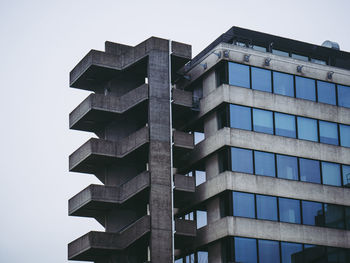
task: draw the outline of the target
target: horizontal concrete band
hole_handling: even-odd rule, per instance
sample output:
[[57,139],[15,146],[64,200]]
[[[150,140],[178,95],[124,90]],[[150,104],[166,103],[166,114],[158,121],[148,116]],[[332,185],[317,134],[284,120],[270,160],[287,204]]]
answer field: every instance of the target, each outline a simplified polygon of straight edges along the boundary
[[134,89],[127,93],[119,97],[111,95],[107,96],[100,94],[91,94],[69,114],[69,122],[70,128],[74,128],[77,122],[81,121],[89,112],[94,111],[109,112],[107,113],[121,114],[125,112],[134,107],[140,103],[148,99],[148,84],[144,84],[139,87]]
[[182,90],[173,88],[172,91],[172,102],[173,104],[185,107],[193,107],[193,96],[192,92]]
[[175,219],[175,232],[174,234],[178,236],[182,236],[195,237],[197,229],[196,228],[196,221],[190,220],[179,219]]
[[127,201],[131,198],[150,186],[150,178],[149,172],[143,172],[122,185],[117,187],[112,186],[98,185],[91,185],[86,188],[77,194],[69,200],[69,215],[75,215],[76,213],[80,214],[79,210],[84,210],[84,208],[88,209],[90,203],[101,203],[101,206],[110,205],[114,205],[122,204]]
[[189,149],[193,149],[194,147],[194,136],[195,135],[184,132],[175,130],[173,132],[173,139],[174,147],[177,147]]
[[350,248],[350,231],[340,230],[313,226],[299,225],[287,223],[269,221],[235,217],[225,217],[210,224],[198,230],[197,231],[197,236],[195,240],[196,247],[200,247],[207,244],[229,236],[234,236],[282,241],[287,242],[292,242],[316,245],[335,247]]
[[225,191],[237,191],[267,195],[310,201],[314,201],[339,205],[350,206],[350,189],[304,182],[275,178],[264,176],[257,176],[249,174],[240,173],[227,171],[220,174],[197,187],[193,199],[187,206],[190,207],[197,205]]
[[[288,57],[284,57],[272,54],[273,53],[255,51],[255,50],[225,43],[221,43],[210,52],[208,52],[209,55],[205,57],[193,68],[189,72],[185,73],[190,76],[191,80],[188,85],[216,66],[220,61],[225,60],[268,69],[315,79],[326,81],[331,81],[335,83],[346,85],[350,85],[350,71],[340,68],[303,61]],[[333,71],[332,80],[328,79],[328,73]],[[270,59],[269,66],[265,65],[265,59]],[[297,66],[302,66],[302,72],[297,71]],[[245,60],[245,56],[250,54],[248,63]],[[220,57],[216,55],[220,53]],[[206,67],[201,66],[206,64]],[[225,57],[224,54],[228,54]]]
[[207,114],[223,103],[228,103],[240,105],[284,113],[327,121],[350,125],[350,109],[326,104],[322,103],[318,103],[306,100],[294,98],[266,92],[233,86],[223,84],[200,101],[200,112],[197,118],[200,118]]
[[186,176],[179,174],[174,174],[174,186],[175,186],[174,190],[177,191],[194,193],[195,191],[195,177]]
[[[144,216],[131,225],[126,228],[118,233],[100,232],[92,231],[68,244],[68,260],[84,260],[93,259],[95,253],[91,253],[91,259],[89,256],[91,250],[111,251],[110,253],[116,252],[118,250],[122,250],[126,248],[150,231],[150,216]],[[97,255],[100,253],[96,253]]]
[[184,167],[183,171],[186,171],[198,162],[225,146],[230,146],[274,153],[318,160],[337,163],[350,165],[350,148],[341,147],[308,141],[261,133],[230,128],[223,128],[195,146],[194,150],[189,153],[184,159]]

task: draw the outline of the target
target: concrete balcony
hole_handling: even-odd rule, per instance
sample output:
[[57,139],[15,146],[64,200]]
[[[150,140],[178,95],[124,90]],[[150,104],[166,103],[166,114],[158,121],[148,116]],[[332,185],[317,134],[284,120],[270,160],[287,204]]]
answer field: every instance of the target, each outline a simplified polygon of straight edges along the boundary
[[174,130],[173,133],[173,152],[174,164],[176,168],[178,165],[178,160],[182,158],[185,154],[194,149],[194,138],[193,134],[190,134],[185,132]]
[[96,131],[105,126],[106,123],[118,117],[118,116],[127,112],[131,112],[132,118],[136,117],[147,122],[147,110],[148,90],[148,85],[145,84],[130,91],[122,96],[118,97],[111,95],[106,96],[102,94],[91,94],[77,107],[70,113],[69,120],[69,125],[71,129],[87,131]]
[[175,187],[174,192],[174,206],[178,208],[183,206],[189,203],[193,199],[195,191],[195,178],[178,174],[174,174],[174,183]]
[[108,255],[125,249],[146,235],[150,232],[150,216],[144,216],[120,232],[118,233],[112,233],[92,231],[79,238],[68,244],[68,260],[94,261],[100,258]]
[[198,103],[194,100],[193,93],[189,91],[186,91],[178,89],[172,89],[172,115],[173,127],[176,128],[180,128],[185,126],[190,121],[198,114],[199,107],[199,103]]
[[95,174],[100,167],[130,156],[140,161],[146,156],[145,153],[149,140],[149,131],[148,127],[145,127],[118,142],[104,140],[102,139],[97,139],[93,138],[89,140],[69,156],[69,170],[73,172],[78,172]]
[[143,172],[124,184],[118,187],[99,185],[90,185],[69,200],[69,216],[75,216],[92,217],[96,218],[100,215],[105,213],[105,211],[117,206],[122,206],[130,205],[141,202],[148,202],[148,193],[150,185],[149,172]]
[[196,227],[196,221],[190,220],[179,219],[175,219],[175,248],[177,249],[182,248],[189,247],[193,244],[194,238],[195,240],[197,230]]

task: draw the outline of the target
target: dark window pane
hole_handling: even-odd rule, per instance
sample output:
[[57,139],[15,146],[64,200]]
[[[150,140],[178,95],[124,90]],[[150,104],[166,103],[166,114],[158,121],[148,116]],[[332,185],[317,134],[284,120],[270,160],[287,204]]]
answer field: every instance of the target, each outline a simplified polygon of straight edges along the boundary
[[261,91],[272,92],[271,81],[271,71],[269,70],[258,68],[253,67],[251,68],[252,80],[252,89],[260,90]]
[[253,109],[253,125],[254,131],[271,134],[273,134],[273,116],[271,111],[262,110],[258,109]]
[[282,263],[295,263],[298,262],[294,259],[296,259],[296,254],[302,251],[302,244],[293,243],[281,242],[281,243]]
[[270,176],[275,177],[275,163],[274,154],[270,153],[255,151],[254,154],[255,170],[255,174],[260,175]]
[[344,165],[342,165],[342,169],[343,181],[343,186],[350,187],[350,166]]
[[278,217],[277,216],[277,201],[276,197],[260,195],[256,195],[257,214],[257,218],[260,219],[265,219],[270,220],[277,221]]
[[231,147],[231,155],[232,161],[231,159],[232,166],[232,170],[237,172],[252,173],[253,173],[253,168],[252,151],[250,150],[243,149]]
[[336,95],[335,84],[327,82],[321,81],[317,81],[317,88],[318,98],[318,102],[327,103],[327,104],[336,105]]
[[233,215],[236,216],[246,217],[251,218],[255,218],[255,205],[254,194],[245,193],[237,192],[233,192]]
[[344,229],[345,227],[344,213],[344,209],[342,206],[330,204],[325,204],[325,226],[328,227]]
[[317,142],[318,140],[317,125],[317,121],[313,119],[301,117],[297,117],[298,133],[298,138],[301,139],[313,141]]
[[341,146],[348,147],[350,147],[350,126],[346,125],[344,125],[340,124],[340,140]]
[[229,84],[232,85],[241,87],[250,88],[250,78],[249,67],[245,65],[238,64],[230,62],[229,63]]
[[300,210],[300,202],[301,201],[292,199],[284,198],[279,198],[279,206],[280,220],[281,222],[296,223],[300,224],[301,223]]
[[338,105],[341,106],[350,108],[350,87],[341,85],[337,85],[338,87]]
[[299,160],[300,172],[300,179],[301,181],[317,183],[321,183],[320,176],[320,170],[319,161],[318,161],[307,159],[300,158]]
[[273,54],[281,56],[289,57],[289,53],[287,52],[275,49],[273,49],[272,52]]
[[296,138],[296,129],[295,116],[286,114],[279,113],[275,113],[275,131],[276,135],[284,136],[289,137]]
[[274,93],[287,96],[294,97],[294,80],[293,75],[286,74],[278,72],[273,72]]
[[[326,248],[322,246],[308,245],[305,244],[304,246],[303,255],[304,263],[328,263],[327,261],[326,252]],[[294,263],[298,263],[301,261],[297,261]]]
[[251,109],[248,107],[241,106],[235,105],[230,105],[230,127],[235,128],[241,129],[250,130],[252,129],[251,122]]
[[314,101],[316,101],[315,82],[315,80],[302,77],[296,76],[295,80],[296,82],[296,97],[299,98]]
[[308,57],[306,56],[301,55],[292,53],[291,56],[292,58],[304,61],[308,61]]
[[235,251],[235,262],[246,263],[257,263],[257,253],[256,240],[254,240],[256,239],[235,237],[234,239],[235,245],[234,243]]
[[280,259],[279,242],[277,241],[262,240],[258,240],[259,252],[259,263],[280,263]]
[[331,185],[336,186],[341,186],[341,180],[340,165],[338,164],[325,162],[321,162],[322,170],[322,174],[323,184]]
[[338,145],[338,131],[337,124],[335,123],[327,122],[323,121],[319,121],[320,137],[320,142],[329,144]]
[[295,180],[298,180],[298,167],[297,158],[295,157],[281,155],[277,155],[277,176],[280,178]]
[[350,207],[345,207],[345,217],[346,229],[349,230],[350,230]]
[[303,224],[308,225],[323,226],[323,211],[322,204],[317,202],[306,201],[302,201],[302,208],[303,220]]
[[198,263],[208,263],[208,252],[204,251],[198,251],[197,256],[198,254]]
[[346,263],[350,262],[346,259],[346,253],[345,249],[341,248],[327,247],[327,258],[329,263]]

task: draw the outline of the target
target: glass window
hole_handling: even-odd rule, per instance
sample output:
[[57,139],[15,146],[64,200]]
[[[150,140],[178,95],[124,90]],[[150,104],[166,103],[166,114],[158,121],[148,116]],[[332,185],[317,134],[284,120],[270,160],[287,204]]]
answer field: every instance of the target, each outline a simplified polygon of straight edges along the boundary
[[347,252],[348,254],[348,256],[346,256],[346,250],[341,248],[329,247],[327,247],[327,255],[328,261],[326,262],[333,263],[348,263],[349,261],[349,252]]
[[257,263],[257,252],[256,241],[255,239],[247,238],[236,237],[234,238],[235,256],[235,262],[248,263]]
[[316,101],[315,80],[297,76],[295,77],[296,85],[296,97],[299,98],[314,101]]
[[302,201],[302,208],[303,220],[303,224],[307,225],[322,226],[323,226],[323,208],[322,203],[307,201]]
[[204,211],[197,210],[196,213],[196,217],[197,229],[201,228],[202,227],[207,225],[207,213],[208,212]]
[[317,120],[312,119],[308,118],[301,117],[297,117],[298,134],[298,138],[301,139],[313,141],[317,142],[318,140],[317,124]]
[[191,255],[186,256],[186,263],[194,263],[195,261],[195,255],[193,254],[189,254]]
[[279,55],[280,56],[289,57],[289,53],[287,52],[275,49],[272,49],[272,54]]
[[344,214],[344,210],[342,206],[331,204],[325,204],[325,215],[324,213],[325,221],[325,226],[328,227],[344,229],[345,225]]
[[[310,245],[306,244],[304,245],[304,249],[303,256],[304,260],[303,262],[307,263],[311,262],[320,263],[327,263],[326,252],[326,247],[320,246]],[[298,262],[300,261],[295,261]]]
[[300,209],[300,202],[301,201],[292,199],[284,198],[279,198],[279,210],[280,220],[281,222],[296,223],[300,224],[301,222]]
[[350,87],[341,85],[337,85],[338,89],[338,105],[341,106],[350,108]]
[[319,161],[307,159],[300,158],[299,160],[300,174],[300,179],[301,181],[317,183],[321,183],[320,176],[320,168]]
[[183,263],[183,259],[181,258],[176,260],[175,259],[175,263]]
[[244,65],[230,62],[228,63],[229,67],[229,84],[232,85],[241,87],[250,88],[250,79],[249,66]]
[[252,175],[253,171],[253,168],[252,151],[250,150],[243,149],[231,147],[231,158],[232,170],[238,172],[251,173]]
[[269,92],[272,92],[271,81],[271,71],[269,70],[258,68],[253,67],[251,68],[252,80],[252,89]]
[[237,192],[233,192],[233,215],[236,216],[246,217],[251,218],[255,218],[255,205],[254,194],[245,193]]
[[197,256],[198,254],[198,261],[196,262],[201,263],[208,263],[208,252],[206,251],[198,251]]
[[289,156],[281,155],[277,155],[277,176],[280,178],[288,179],[293,180],[298,180],[298,164],[297,159],[298,158]]
[[258,219],[263,219],[277,221],[278,218],[277,213],[277,201],[276,197],[261,195],[256,195],[257,216]]
[[195,173],[196,186],[197,186],[205,182],[206,182],[206,173],[203,171],[196,170]]
[[205,138],[204,133],[198,132],[194,132],[194,141],[195,145],[204,140]]
[[258,240],[259,252],[259,263],[280,263],[280,257],[279,242],[277,241],[262,240]]
[[317,86],[318,102],[327,103],[327,104],[336,105],[336,95],[335,84],[327,82],[317,80]]
[[276,135],[284,136],[289,137],[296,138],[296,129],[295,116],[286,114],[279,113],[275,113],[275,131]]
[[337,124],[335,123],[327,122],[323,121],[319,121],[320,137],[320,142],[329,144],[338,145],[338,131]]
[[326,65],[327,64],[326,61],[317,59],[311,58],[311,62],[314,63],[321,64],[322,65]]
[[294,80],[293,75],[277,72],[273,72],[273,81],[274,93],[287,96],[294,97]]
[[342,169],[343,181],[343,186],[350,187],[350,166],[344,165],[342,165]]
[[275,177],[275,161],[274,154],[270,153],[255,151],[254,152],[255,172],[255,174],[259,175],[263,175],[268,176]]
[[293,263],[297,262],[295,259],[295,254],[299,252],[302,252],[302,244],[293,243],[281,242],[281,245],[282,263]]
[[322,174],[323,184],[331,185],[336,186],[341,186],[341,180],[340,165],[338,164],[325,162],[321,162],[322,170]]
[[253,125],[254,131],[271,134],[273,134],[273,116],[271,111],[262,110],[258,109],[253,109]]
[[306,56],[296,54],[292,53],[291,57],[295,59],[301,60],[304,61],[308,61],[308,57]]
[[230,126],[231,128],[235,128],[247,130],[251,130],[252,129],[251,120],[251,108],[243,106],[233,105],[231,103],[230,108]]
[[348,147],[350,147],[350,126],[346,125],[339,124],[340,130],[340,140],[341,146]]
[[263,52],[266,52],[266,48],[261,46],[254,45],[253,44],[252,49]]
[[350,207],[345,207],[345,217],[346,229],[349,230],[350,230]]

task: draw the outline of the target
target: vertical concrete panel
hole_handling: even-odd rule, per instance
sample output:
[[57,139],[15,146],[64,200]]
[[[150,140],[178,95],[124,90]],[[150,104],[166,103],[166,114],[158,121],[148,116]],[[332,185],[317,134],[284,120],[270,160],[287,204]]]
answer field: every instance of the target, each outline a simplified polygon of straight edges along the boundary
[[204,76],[203,81],[203,97],[205,97],[210,93],[216,89],[216,79],[215,72],[213,69],[211,72],[207,73],[208,74]]

